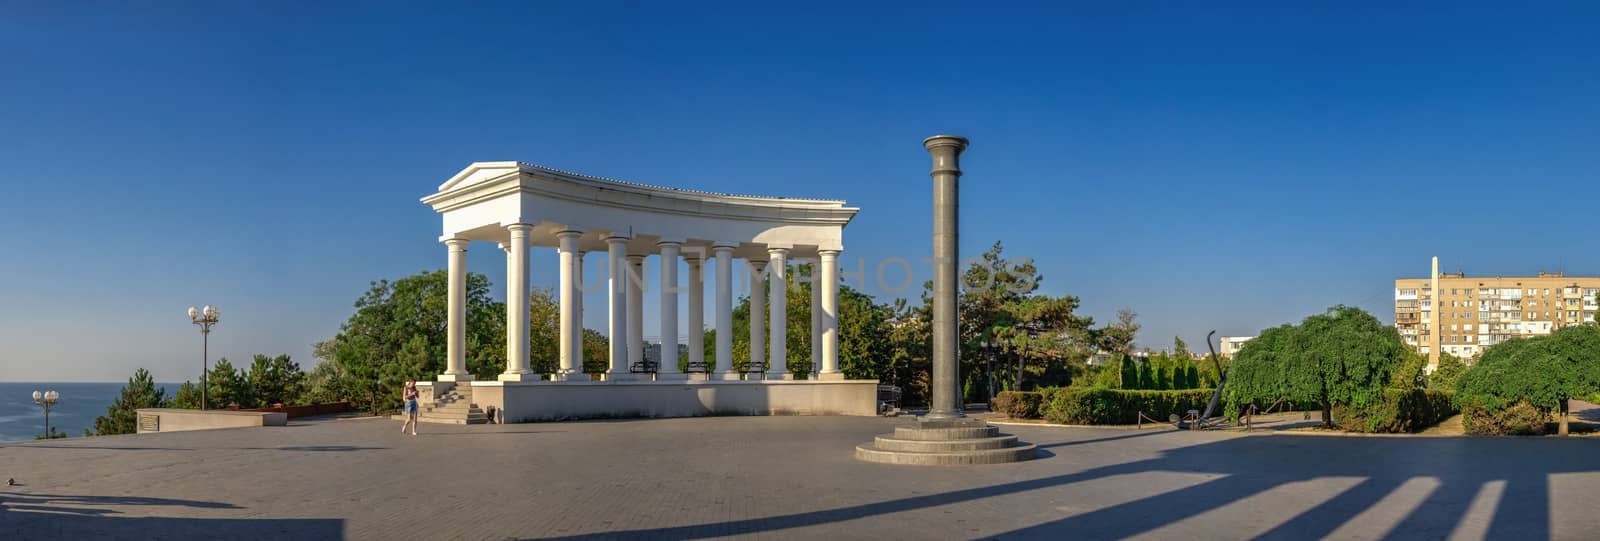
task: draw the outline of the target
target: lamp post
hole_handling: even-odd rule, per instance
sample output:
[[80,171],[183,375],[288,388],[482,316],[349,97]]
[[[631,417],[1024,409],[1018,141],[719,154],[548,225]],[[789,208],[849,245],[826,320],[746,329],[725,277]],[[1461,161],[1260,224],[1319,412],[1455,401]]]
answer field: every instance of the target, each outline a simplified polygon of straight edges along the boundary
[[995,355],[994,348],[998,345],[982,339],[979,343],[980,349],[984,352],[985,370],[986,404],[990,406],[990,411],[994,411],[992,401],[995,393],[994,389],[993,366],[993,362]]
[[199,326],[203,337],[202,373],[200,379],[201,400],[200,409],[203,410],[207,409],[206,402],[207,387],[206,380],[208,369],[208,338],[211,327],[218,322],[219,311],[211,305],[207,305],[200,309],[190,306],[187,312],[193,324]]
[[43,392],[35,390],[32,394],[35,404],[43,406],[45,418],[45,439],[52,438],[53,432],[50,427],[49,418],[50,409],[59,401],[59,392],[52,390],[48,390]]

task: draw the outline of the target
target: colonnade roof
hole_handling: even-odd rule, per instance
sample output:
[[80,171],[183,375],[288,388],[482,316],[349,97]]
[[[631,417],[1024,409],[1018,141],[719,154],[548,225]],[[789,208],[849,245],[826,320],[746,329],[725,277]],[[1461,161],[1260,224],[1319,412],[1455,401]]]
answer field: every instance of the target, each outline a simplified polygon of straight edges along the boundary
[[525,223],[534,226],[529,238],[534,246],[556,246],[561,231],[580,231],[579,250],[604,251],[607,237],[627,237],[629,254],[655,254],[658,242],[681,242],[686,253],[709,252],[713,246],[733,246],[736,257],[762,259],[769,248],[787,248],[793,257],[813,257],[821,250],[843,250],[842,231],[860,209],[847,207],[845,200],[732,194],[670,187],[587,175],[526,162],[508,161],[500,162],[474,162],[439,186],[437,192],[421,200],[443,216],[442,239],[463,238],[476,241],[507,242],[507,225]]

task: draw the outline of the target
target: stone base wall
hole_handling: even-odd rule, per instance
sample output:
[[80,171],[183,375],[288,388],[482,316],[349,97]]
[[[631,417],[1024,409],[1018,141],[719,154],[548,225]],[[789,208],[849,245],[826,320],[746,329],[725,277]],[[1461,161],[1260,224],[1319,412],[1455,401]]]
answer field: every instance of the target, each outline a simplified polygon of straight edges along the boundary
[[791,381],[680,381],[552,382],[509,382],[487,381],[472,383],[473,402],[483,409],[495,408],[495,421],[510,423],[582,419],[687,417],[725,415],[839,415],[872,416],[877,414],[877,380]]
[[251,412],[220,410],[204,410],[152,408],[137,410],[137,433],[166,432],[270,426],[285,426],[288,416],[282,412]]

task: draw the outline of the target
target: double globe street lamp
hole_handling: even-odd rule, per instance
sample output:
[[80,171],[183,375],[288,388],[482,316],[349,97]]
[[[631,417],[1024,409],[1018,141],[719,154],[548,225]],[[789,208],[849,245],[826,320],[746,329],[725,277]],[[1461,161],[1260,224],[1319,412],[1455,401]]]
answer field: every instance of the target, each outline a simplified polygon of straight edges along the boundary
[[192,323],[199,326],[203,337],[202,373],[200,379],[201,400],[200,405],[201,410],[206,410],[206,377],[208,370],[208,338],[211,326],[218,322],[219,311],[211,305],[207,305],[200,309],[190,306],[187,311]]
[[51,409],[59,400],[59,392],[52,390],[43,391],[43,392],[35,390],[32,394],[33,399],[36,405],[40,405],[44,408],[45,422],[45,438],[51,438],[54,434],[49,422],[49,414]]

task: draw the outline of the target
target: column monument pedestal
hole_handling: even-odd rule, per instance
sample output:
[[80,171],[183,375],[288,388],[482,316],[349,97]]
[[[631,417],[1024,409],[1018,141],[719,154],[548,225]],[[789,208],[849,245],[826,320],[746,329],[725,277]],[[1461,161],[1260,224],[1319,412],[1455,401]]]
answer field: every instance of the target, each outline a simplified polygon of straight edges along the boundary
[[980,420],[964,417],[957,392],[958,326],[956,309],[958,246],[959,158],[969,142],[960,136],[937,135],[924,140],[924,146],[933,158],[932,176],[934,183],[934,257],[932,393],[930,412],[911,425],[897,427],[894,433],[877,436],[873,443],[856,446],[856,459],[873,462],[914,465],[961,465],[1007,463],[1036,458],[1036,446],[1018,442],[1016,436],[1000,434],[998,428]]

